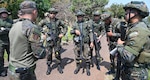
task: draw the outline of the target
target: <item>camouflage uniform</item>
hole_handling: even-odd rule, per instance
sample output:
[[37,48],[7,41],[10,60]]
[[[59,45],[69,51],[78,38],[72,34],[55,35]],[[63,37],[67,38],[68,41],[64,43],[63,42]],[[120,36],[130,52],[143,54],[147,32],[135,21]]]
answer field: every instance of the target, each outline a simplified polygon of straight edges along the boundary
[[47,28],[46,23],[50,23],[50,20],[48,16],[49,14],[47,11],[44,15],[45,18],[41,20],[38,24],[38,25],[42,30],[41,38],[41,42],[44,44],[42,45],[46,47],[47,42],[45,42],[47,41],[43,39],[43,36],[47,35],[45,33],[49,32],[48,31],[48,26]]
[[[60,53],[61,47],[61,38],[58,36],[61,34],[65,35],[67,31],[67,27],[63,21],[58,19],[55,17],[53,18],[49,17],[50,21],[51,22],[46,23],[47,29],[48,27],[48,32],[46,33],[47,35],[47,48],[49,52],[48,56],[47,57],[47,62],[48,68],[46,74],[49,75],[51,71],[52,58],[53,50],[54,48],[54,52],[55,54],[56,60],[58,67],[59,74],[60,72],[62,75],[63,71],[61,65],[61,59],[62,61],[61,56],[61,51]],[[55,15],[59,12],[54,8],[51,8],[47,11],[49,11],[49,15]]]
[[[9,33],[10,47],[10,57],[8,69],[8,75],[10,79],[11,80],[36,80],[35,72],[34,71],[36,67],[36,62],[39,57],[40,59],[40,56],[38,55],[44,54],[40,52],[43,50],[39,42],[40,42],[40,33],[41,35],[39,28],[32,22],[35,17],[37,13],[33,14],[33,11],[37,12],[36,11],[36,3],[32,1],[23,1],[20,5],[20,10],[21,10],[23,14],[21,18],[15,23],[14,23],[12,28],[11,29]],[[31,17],[31,20],[23,16],[25,15],[34,15],[34,17]]]
[[41,20],[38,24],[38,26],[43,28],[43,30],[42,31],[46,33],[48,29],[47,28],[46,23],[50,23],[50,21],[49,16],[48,18],[49,13],[46,13],[44,14],[45,18]]
[[[128,18],[129,25],[127,26],[127,30],[125,39],[125,43],[122,44],[118,42],[118,51],[121,57],[123,66],[122,67],[122,71],[121,76],[122,80],[148,80],[148,74],[147,67],[150,62],[150,32],[147,27],[147,26],[143,21],[142,23],[141,19],[147,17],[149,13],[147,7],[144,2],[136,1],[131,1],[131,2],[125,5],[124,7],[126,14],[126,16],[124,17]],[[136,19],[136,22],[132,21]],[[138,20],[137,22],[137,16],[138,18],[139,16]],[[132,17],[131,15],[132,13]]]
[[[2,15],[2,14],[6,14],[9,15],[10,13],[5,9],[7,8],[0,8],[0,28],[1,26],[0,35],[0,76],[6,76],[7,74],[5,69],[4,68],[4,57],[5,49],[8,55],[8,57],[10,52],[9,49],[9,40],[8,35],[10,27],[11,29],[12,21],[11,20],[7,18],[5,20]],[[8,58],[9,61],[9,57]]]
[[[83,16],[85,15],[83,12],[79,11],[76,15],[78,19],[79,17],[81,18],[82,16],[82,20],[79,20],[74,24],[73,29],[71,32],[73,35],[74,33],[74,45],[75,43],[74,49],[76,64],[76,68],[74,72],[74,74],[77,74],[79,71],[81,67],[82,59],[83,58],[84,58],[86,62],[86,71],[88,76],[90,76],[90,56],[91,58],[90,53],[90,42],[93,42],[93,36],[92,29],[89,23],[88,22],[83,20]],[[80,33],[80,35],[77,35],[75,31],[78,30]],[[82,41],[82,45],[81,43]],[[81,50],[82,48],[82,52]]]
[[[101,16],[101,17],[105,22],[105,29],[107,33],[107,38],[108,43],[109,47],[109,51],[113,50],[116,46],[118,44],[116,43],[119,37],[121,36],[120,31],[120,22],[122,21],[116,18],[112,18],[110,13],[106,12],[104,12]],[[115,73],[115,56],[110,54],[111,68],[109,72],[108,73],[108,74]],[[110,35],[112,36],[108,35],[108,33],[112,31],[112,35]],[[107,21],[108,19],[109,21],[110,22]],[[106,23],[107,22],[109,23]]]
[[[100,70],[100,62],[104,59],[100,56],[99,52],[101,48],[101,44],[100,39],[104,34],[105,33],[104,30],[104,24],[100,19],[100,12],[99,11],[95,11],[93,14],[93,20],[91,20],[89,21],[91,25],[93,30],[93,34],[97,35],[96,36],[96,41],[94,38],[95,51],[96,55],[96,59],[97,63],[96,61],[97,65],[96,63],[97,66],[97,69]],[[91,58],[92,60],[93,52],[92,54],[93,50],[92,48],[91,51]],[[97,43],[97,48],[96,46]],[[92,65],[93,67],[93,62]],[[99,19],[96,19],[97,18]]]

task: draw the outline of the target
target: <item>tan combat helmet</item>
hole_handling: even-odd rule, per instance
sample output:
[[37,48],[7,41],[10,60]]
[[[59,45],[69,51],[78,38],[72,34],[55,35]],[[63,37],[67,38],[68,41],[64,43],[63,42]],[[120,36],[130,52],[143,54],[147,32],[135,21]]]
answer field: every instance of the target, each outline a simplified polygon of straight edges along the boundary
[[85,13],[81,11],[78,11],[76,15],[77,16],[85,16]]
[[0,14],[2,13],[6,13],[9,14],[7,15],[12,14],[6,10],[7,9],[3,7],[1,8],[0,9]]
[[58,12],[58,10],[54,8],[51,8],[47,11],[50,13],[52,13],[57,14]]
[[103,12],[105,13],[101,14],[101,19],[104,21],[109,18],[111,17],[111,13],[107,12]]
[[141,12],[138,13],[143,17],[141,18],[144,18],[149,15],[149,11],[146,5],[143,1],[132,1],[128,3],[123,7],[126,11],[126,9],[135,9]]

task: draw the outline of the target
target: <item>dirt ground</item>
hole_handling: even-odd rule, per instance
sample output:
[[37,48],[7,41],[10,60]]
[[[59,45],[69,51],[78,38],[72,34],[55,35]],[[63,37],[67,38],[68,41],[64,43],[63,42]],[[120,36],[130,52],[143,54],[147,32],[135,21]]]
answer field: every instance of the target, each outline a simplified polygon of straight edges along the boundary
[[[54,59],[52,67],[52,71],[50,75],[46,75],[46,71],[47,67],[46,63],[46,59],[42,59],[37,61],[37,65],[36,69],[35,73],[36,71],[37,80],[112,80],[113,76],[111,75],[107,75],[105,74],[108,70],[110,66],[108,46],[107,45],[106,37],[103,37],[101,40],[101,45],[102,47],[100,51],[101,56],[104,58],[103,62],[101,64],[101,69],[100,71],[96,69],[96,65],[94,63],[94,67],[91,67],[90,72],[91,70],[91,75],[89,76],[86,75],[86,70],[84,73],[83,69],[80,69],[79,73],[78,74],[74,74],[74,70],[76,66],[75,64],[74,57],[75,57],[73,51],[73,43],[71,42],[68,43],[68,45],[63,45],[62,48],[63,46],[62,61],[62,65],[64,73],[62,74],[60,74],[57,70],[56,64],[55,63],[55,59]],[[9,80],[8,77],[0,77],[0,80]],[[8,63],[7,60],[5,64],[7,67]],[[93,60],[95,59],[94,57]],[[95,56],[95,53],[94,54]]]

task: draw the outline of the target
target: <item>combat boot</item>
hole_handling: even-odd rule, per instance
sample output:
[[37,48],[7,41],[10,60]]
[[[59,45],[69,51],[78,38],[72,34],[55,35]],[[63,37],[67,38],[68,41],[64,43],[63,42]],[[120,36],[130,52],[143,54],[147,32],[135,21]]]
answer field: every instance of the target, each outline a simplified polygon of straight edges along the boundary
[[114,74],[115,72],[115,71],[114,67],[110,67],[112,68],[105,74]]
[[62,68],[60,64],[58,64],[57,70],[58,70],[61,75],[63,72]]
[[48,66],[47,70],[46,75],[49,75],[51,72],[51,66],[50,66],[52,62],[51,61],[47,61],[47,66]]
[[0,76],[4,77],[7,76],[7,70],[3,70],[0,74]]
[[98,58],[97,61],[96,65],[98,70],[100,70],[100,65],[103,59],[101,56],[99,60]]
[[93,58],[93,49],[90,49],[90,56],[89,54],[90,58],[91,62],[90,60],[90,66],[93,67],[94,67]]
[[90,75],[90,63],[86,63],[86,72],[89,77]]
[[100,70],[100,61],[98,61],[96,65],[98,70]]
[[79,63],[77,63],[76,68],[74,71],[74,74],[77,74],[79,71],[81,67]]

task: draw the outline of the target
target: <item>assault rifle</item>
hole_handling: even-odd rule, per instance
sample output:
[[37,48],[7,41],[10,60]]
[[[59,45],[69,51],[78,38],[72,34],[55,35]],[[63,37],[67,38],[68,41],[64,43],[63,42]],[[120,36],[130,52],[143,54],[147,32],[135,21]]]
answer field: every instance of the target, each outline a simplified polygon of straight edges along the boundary
[[[80,57],[82,57],[82,54],[83,50],[82,52],[83,48],[83,37],[84,37],[82,32],[83,32],[81,28],[83,28],[82,25],[82,23],[80,23],[79,26],[80,31],[80,35],[79,36],[74,38],[74,40],[75,42],[80,44]],[[73,30],[72,29],[70,33],[72,34],[75,34],[75,31]]]
[[98,55],[100,55],[99,51],[100,49],[100,45],[98,45],[98,40],[96,34],[93,34],[94,42],[96,55],[96,61],[97,69],[100,70],[100,66],[99,68],[100,64],[100,60],[97,60],[97,57],[101,57]]
[[[121,59],[120,54],[117,54],[117,69],[115,78],[112,80],[120,80],[120,75],[121,63]],[[121,36],[120,37],[123,42],[125,40],[126,30],[127,26],[124,25],[127,23],[124,22],[120,22],[120,30]],[[110,53],[110,54],[115,55],[117,52],[117,47],[113,49]]]
[[53,30],[52,29],[52,24],[50,23],[48,23],[46,24],[49,29],[49,32],[47,34],[48,36],[46,40],[47,40],[47,43],[48,41],[50,45],[48,46],[55,46],[56,45],[56,41],[57,37]]
[[8,34],[11,28],[7,28],[1,27],[0,30],[0,35],[7,34]]

